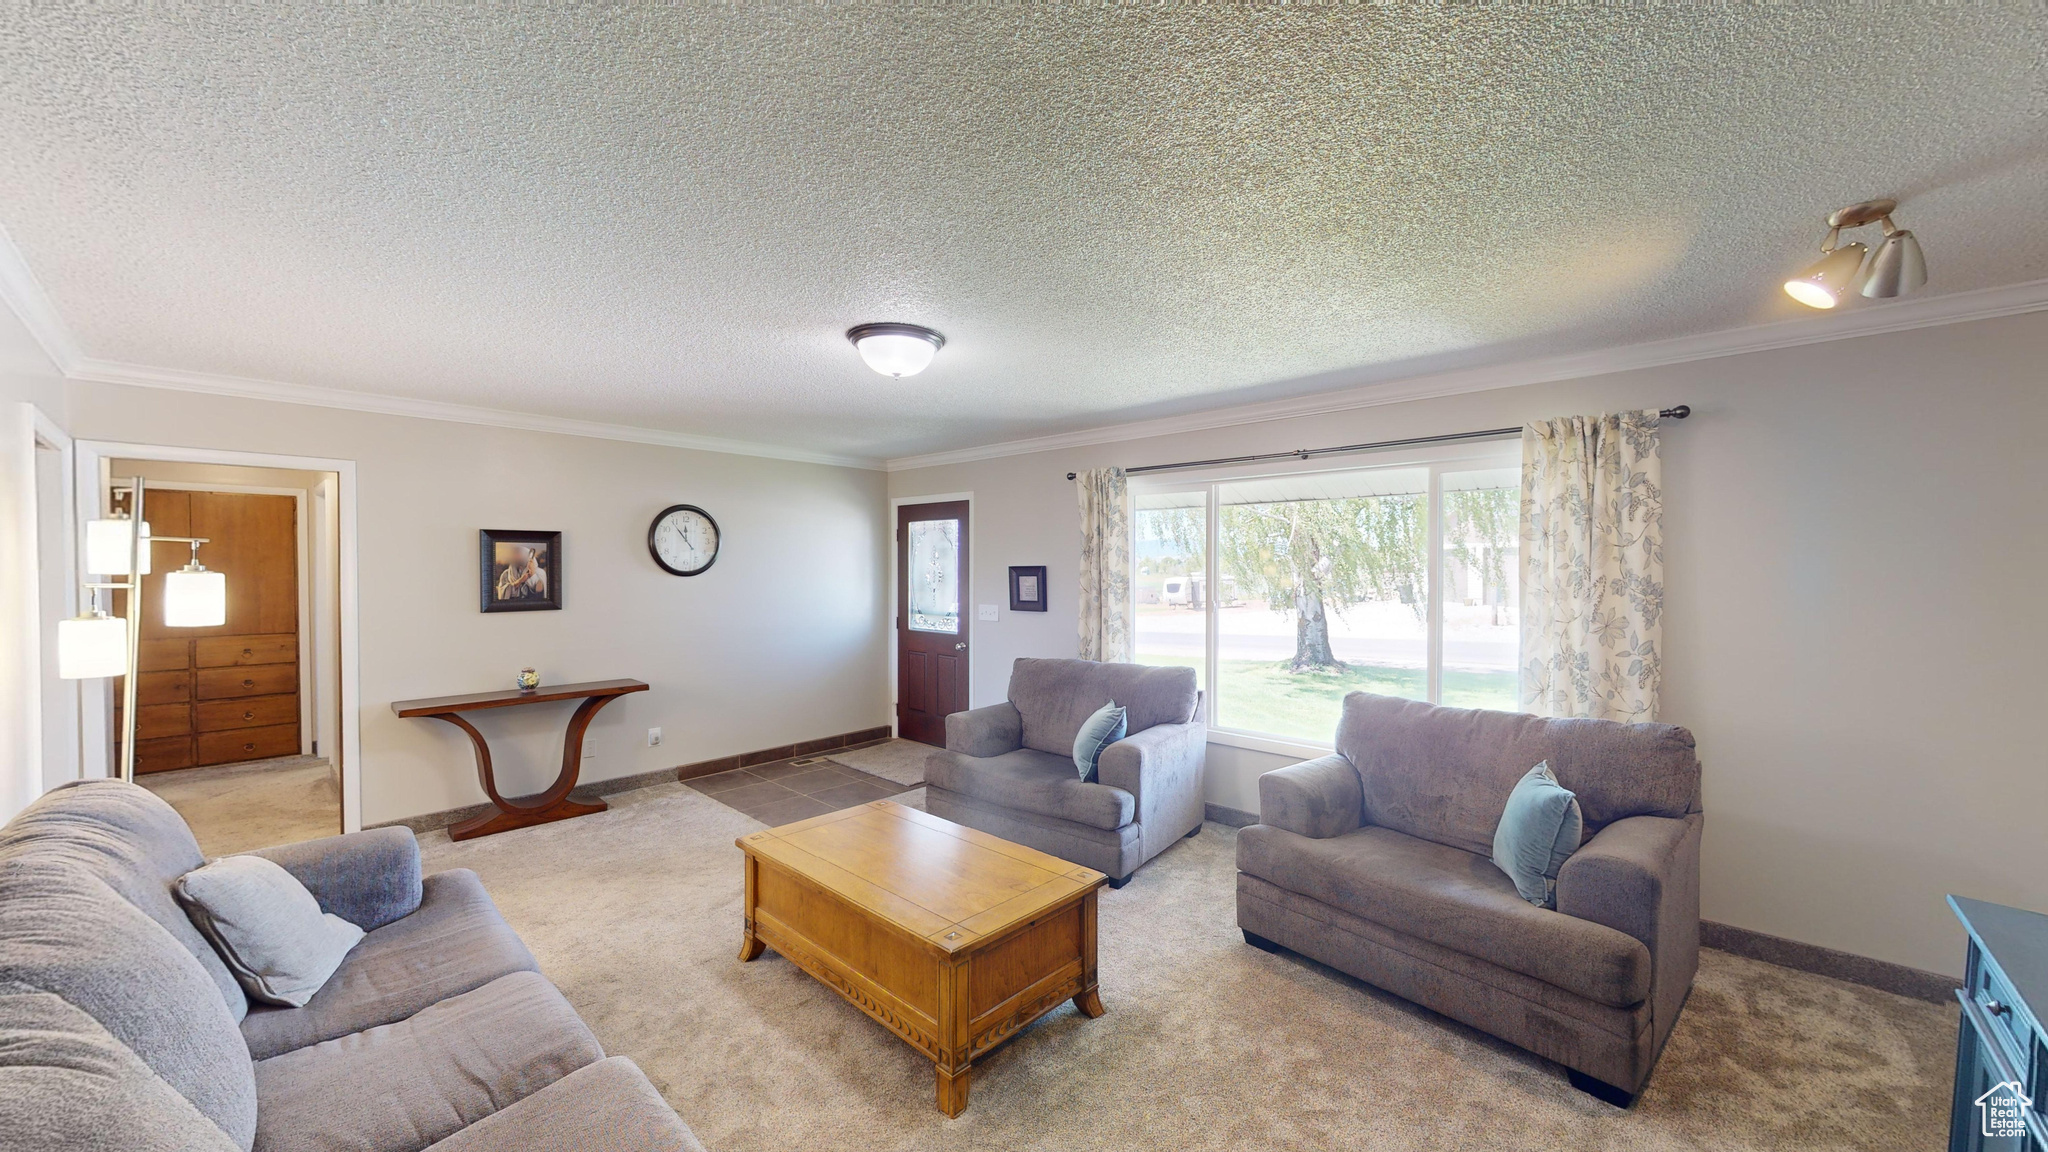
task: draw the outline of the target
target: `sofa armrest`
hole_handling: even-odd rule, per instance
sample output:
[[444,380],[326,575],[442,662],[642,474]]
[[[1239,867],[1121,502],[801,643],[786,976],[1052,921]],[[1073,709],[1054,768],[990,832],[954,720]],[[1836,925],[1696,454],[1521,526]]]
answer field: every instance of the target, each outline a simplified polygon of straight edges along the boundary
[[1014,704],[1006,701],[997,704],[946,716],[946,745],[948,750],[974,757],[993,757],[1018,749],[1021,745],[1022,730],[1021,717]]
[[324,911],[370,931],[417,911],[423,898],[421,861],[416,838],[408,827],[389,827],[262,849],[250,854],[278,863],[308,888]]
[[1647,816],[1624,818],[1606,826],[1567,859],[1557,876],[1557,911],[1613,928],[1642,941],[1656,958],[1667,945],[1697,949],[1700,833],[1703,817],[1698,813],[1682,818]]
[[1159,724],[1104,747],[1098,760],[1097,782],[1129,792],[1138,800],[1139,817],[1142,821],[1146,797],[1191,778],[1198,793],[1206,756],[1206,726],[1198,721],[1179,724]]
[[1260,821],[1314,839],[1331,838],[1360,828],[1363,803],[1362,782],[1352,763],[1339,753],[1268,772],[1259,777]]

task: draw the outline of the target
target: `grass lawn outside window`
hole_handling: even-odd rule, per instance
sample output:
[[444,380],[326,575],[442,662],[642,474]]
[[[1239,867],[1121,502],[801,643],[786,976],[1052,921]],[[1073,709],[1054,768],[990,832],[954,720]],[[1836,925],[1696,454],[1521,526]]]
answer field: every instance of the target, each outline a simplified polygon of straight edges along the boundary
[[[1291,672],[1287,661],[1221,660],[1212,722],[1215,726],[1329,745],[1334,738],[1344,695],[1357,691],[1422,699],[1425,694],[1425,669],[1418,667],[1398,667],[1354,663],[1339,671]],[[1443,703],[1448,706],[1508,710],[1516,709],[1516,674],[1511,671],[1464,671],[1446,668],[1443,674]],[[1139,663],[1201,667],[1197,657],[1139,653]]]

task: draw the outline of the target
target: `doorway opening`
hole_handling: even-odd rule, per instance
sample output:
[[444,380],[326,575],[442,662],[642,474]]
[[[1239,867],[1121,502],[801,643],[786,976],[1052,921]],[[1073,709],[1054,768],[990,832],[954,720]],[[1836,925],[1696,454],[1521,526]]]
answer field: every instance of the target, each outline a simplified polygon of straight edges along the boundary
[[[338,834],[360,826],[360,788],[355,761],[352,467],[350,462],[80,442],[78,464],[80,513],[87,518],[129,512],[132,478],[143,479],[142,517],[152,535],[150,574],[143,576],[135,693],[135,781],[170,802],[185,818],[209,856]],[[164,575],[193,560],[226,577],[224,623],[201,627],[174,626],[165,619]],[[118,775],[125,724],[122,682],[115,678],[93,693],[86,730],[86,776]],[[203,538],[193,555],[176,537]],[[110,608],[126,611],[120,593]]]
[[957,499],[898,506],[895,549],[896,589],[897,725],[900,738],[943,748],[946,742],[945,717],[969,707],[970,684],[971,620],[964,607],[970,595],[969,500]]

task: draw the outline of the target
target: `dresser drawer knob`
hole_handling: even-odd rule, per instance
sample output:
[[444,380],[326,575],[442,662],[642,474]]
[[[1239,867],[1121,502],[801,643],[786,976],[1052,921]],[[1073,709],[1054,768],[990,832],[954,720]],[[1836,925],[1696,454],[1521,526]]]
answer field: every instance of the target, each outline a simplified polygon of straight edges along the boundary
[[253,687],[255,684],[255,680],[246,678],[242,682],[242,687]]
[[245,657],[253,656],[253,649],[249,648],[244,648],[241,654]]
[[255,717],[253,710],[245,710],[243,717],[246,720],[253,720]]
[[244,744],[244,751],[253,752],[256,746],[253,742]]

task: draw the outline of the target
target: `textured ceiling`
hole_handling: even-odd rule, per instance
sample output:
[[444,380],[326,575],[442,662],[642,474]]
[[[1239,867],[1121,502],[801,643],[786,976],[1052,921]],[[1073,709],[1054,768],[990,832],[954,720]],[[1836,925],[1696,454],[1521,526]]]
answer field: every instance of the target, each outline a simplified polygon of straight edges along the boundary
[[[410,7],[78,9],[8,5],[0,15],[0,217],[87,357],[606,421],[867,456],[901,455],[1346,386],[1413,372],[1583,350],[1766,322],[1797,312],[1774,287],[1818,242],[1827,210],[1870,195],[1899,194],[1943,293],[2048,278],[2047,8],[2035,3],[1999,7],[1018,9],[758,7],[436,11]],[[950,338],[932,370],[901,382],[868,373],[840,334],[875,319],[925,322]]]

